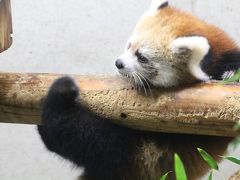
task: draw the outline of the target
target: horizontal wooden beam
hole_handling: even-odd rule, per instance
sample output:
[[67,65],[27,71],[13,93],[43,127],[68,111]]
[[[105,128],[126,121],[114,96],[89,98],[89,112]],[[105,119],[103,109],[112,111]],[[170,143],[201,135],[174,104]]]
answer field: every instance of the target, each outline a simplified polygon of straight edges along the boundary
[[12,36],[11,38],[12,30],[12,26],[11,11],[11,7],[10,0],[0,0],[0,52],[2,52],[10,47],[12,43]]
[[[81,90],[80,98],[84,105],[92,110],[101,116],[109,118],[115,123],[132,128],[137,129],[151,131],[176,133],[199,134],[206,135],[229,136],[234,136],[238,133],[233,130],[234,124],[240,120],[240,86],[237,84],[225,85],[215,82],[204,84],[197,84],[183,88],[169,89],[160,89],[152,91],[152,96],[146,96],[134,90],[132,86],[121,79],[117,77],[101,76],[89,76],[73,75]],[[41,100],[46,94],[48,89],[54,80],[63,75],[51,74],[22,74],[0,73],[0,122],[13,123],[41,124],[40,116],[41,112],[40,108]]]
[[239,180],[240,178],[240,170],[238,171],[227,180]]

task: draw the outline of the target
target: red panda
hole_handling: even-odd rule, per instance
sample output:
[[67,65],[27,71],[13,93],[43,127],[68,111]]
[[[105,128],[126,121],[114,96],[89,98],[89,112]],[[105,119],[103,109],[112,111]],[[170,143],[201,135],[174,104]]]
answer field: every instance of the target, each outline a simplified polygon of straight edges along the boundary
[[[192,82],[195,80],[201,80],[205,81],[211,78],[216,79],[221,79],[222,71],[234,70],[231,67],[238,63],[237,59],[230,56],[238,55],[238,48],[234,41],[224,32],[218,28],[203,21],[189,14],[168,6],[167,1],[153,0],[151,9],[144,14],[138,23],[128,43],[127,48],[122,56],[120,56],[116,62],[116,64],[121,74],[133,77],[136,73],[144,77],[155,86],[170,87]],[[225,61],[229,58],[229,62]],[[222,70],[219,72],[219,67]]]
[[[66,76],[55,81],[51,87],[43,104],[42,120],[43,124],[37,127],[40,135],[47,148],[51,151],[56,153],[71,161],[76,165],[80,167],[84,167],[84,173],[81,177],[86,180],[157,180],[164,174],[170,171],[174,172],[173,161],[173,157],[174,153],[178,153],[185,164],[187,175],[190,180],[198,179],[208,171],[208,165],[205,163],[197,152],[197,147],[203,148],[215,158],[220,161],[219,155],[223,154],[231,138],[176,134],[146,132],[142,131],[134,130],[115,125],[103,118],[99,117],[89,110],[83,107],[78,97],[80,92],[73,79]],[[125,51],[115,62],[120,74],[136,83],[152,85],[152,87],[171,87],[199,81],[207,81],[210,79],[222,79],[233,74],[240,66],[240,54],[237,46],[232,39],[227,36],[223,31],[189,14],[168,6],[167,0],[153,0],[150,10],[145,13],[138,23],[132,35],[127,44]],[[169,178],[174,180],[174,173],[170,173]]]

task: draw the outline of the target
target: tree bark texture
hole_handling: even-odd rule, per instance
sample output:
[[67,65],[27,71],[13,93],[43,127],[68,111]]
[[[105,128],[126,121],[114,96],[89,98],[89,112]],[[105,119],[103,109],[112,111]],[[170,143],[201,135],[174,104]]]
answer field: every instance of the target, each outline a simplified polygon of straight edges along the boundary
[[[171,89],[159,89],[153,90],[151,96],[146,96],[136,90],[129,84],[123,80],[117,77],[105,76],[89,76],[73,75],[73,77],[80,88],[80,98],[83,104],[97,114],[101,116],[111,119],[114,123],[136,129],[160,132],[180,133],[225,136],[234,136],[238,134],[233,129],[234,124],[240,120],[240,87],[238,84],[224,85],[219,82],[197,84],[186,87]],[[0,122],[13,123],[41,124],[40,116],[41,112],[41,100],[46,94],[50,86],[54,80],[64,75],[50,74],[28,74],[0,73]]]

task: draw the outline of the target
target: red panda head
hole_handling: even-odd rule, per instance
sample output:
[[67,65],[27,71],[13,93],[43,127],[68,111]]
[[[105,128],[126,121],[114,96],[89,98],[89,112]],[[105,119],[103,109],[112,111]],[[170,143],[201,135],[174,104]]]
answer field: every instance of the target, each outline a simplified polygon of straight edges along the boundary
[[164,0],[152,0],[152,3],[148,11],[141,17],[134,30],[128,42],[124,52],[116,61],[116,65],[119,70],[119,73],[141,84],[149,82],[155,86],[165,87],[169,87],[192,82],[196,80],[207,80],[210,78],[207,73],[201,69],[201,62],[209,53],[211,51],[213,60],[219,58],[223,52],[226,52],[236,48],[235,43],[221,30],[189,14],[168,6],[168,1]]

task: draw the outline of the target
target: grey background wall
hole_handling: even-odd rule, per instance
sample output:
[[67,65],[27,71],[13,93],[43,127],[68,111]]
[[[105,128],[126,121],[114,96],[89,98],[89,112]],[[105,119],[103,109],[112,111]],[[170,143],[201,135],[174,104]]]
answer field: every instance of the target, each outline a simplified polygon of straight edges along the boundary
[[[126,41],[139,17],[146,9],[149,4],[150,0],[90,0],[86,1],[72,0],[65,1],[51,0],[32,1],[30,0],[12,0],[14,37],[14,42],[11,48],[0,55],[0,71],[19,72],[49,72],[66,73],[89,74],[115,74],[114,59],[121,53]],[[61,158],[46,151],[39,138],[35,126],[23,125],[16,125],[0,124],[0,180],[70,180],[75,178],[81,170],[76,168]],[[209,22],[213,23],[221,27],[240,43],[240,21],[238,20],[240,5],[239,0],[204,0],[173,0],[169,3],[193,13]],[[235,171],[237,167],[225,162],[220,168],[226,178]],[[219,179],[219,175],[216,174],[215,179]],[[234,154],[240,153],[239,148]]]

